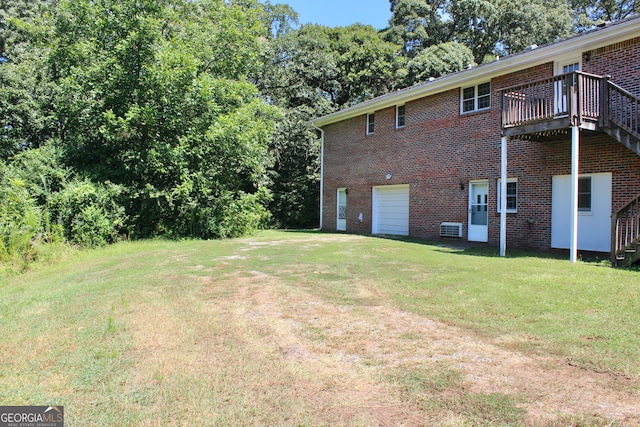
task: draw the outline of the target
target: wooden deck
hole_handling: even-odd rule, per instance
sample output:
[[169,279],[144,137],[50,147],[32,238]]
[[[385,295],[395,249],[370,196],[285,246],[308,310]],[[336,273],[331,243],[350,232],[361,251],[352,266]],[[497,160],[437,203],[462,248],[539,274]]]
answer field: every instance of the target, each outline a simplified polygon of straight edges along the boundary
[[605,109],[607,102],[601,102],[606,98],[607,78],[580,72],[573,72],[526,84],[503,89],[501,93],[502,115],[502,131],[504,136],[517,136],[551,132],[561,129],[567,129],[572,126],[578,126],[583,129],[594,130],[603,125],[602,118],[607,116]]

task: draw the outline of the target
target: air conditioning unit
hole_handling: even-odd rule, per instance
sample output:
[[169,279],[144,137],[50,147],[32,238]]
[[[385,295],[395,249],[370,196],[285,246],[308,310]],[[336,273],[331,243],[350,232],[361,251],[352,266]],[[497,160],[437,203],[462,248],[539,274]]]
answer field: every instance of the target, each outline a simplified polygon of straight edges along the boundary
[[446,222],[440,223],[440,236],[445,237],[453,237],[462,238],[462,223]]

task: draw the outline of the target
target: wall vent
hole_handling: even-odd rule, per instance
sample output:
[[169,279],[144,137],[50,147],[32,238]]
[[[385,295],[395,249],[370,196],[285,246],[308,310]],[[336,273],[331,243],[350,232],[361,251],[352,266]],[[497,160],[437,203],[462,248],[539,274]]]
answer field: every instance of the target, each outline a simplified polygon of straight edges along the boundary
[[444,222],[440,224],[440,236],[447,237],[453,237],[462,238],[462,223]]

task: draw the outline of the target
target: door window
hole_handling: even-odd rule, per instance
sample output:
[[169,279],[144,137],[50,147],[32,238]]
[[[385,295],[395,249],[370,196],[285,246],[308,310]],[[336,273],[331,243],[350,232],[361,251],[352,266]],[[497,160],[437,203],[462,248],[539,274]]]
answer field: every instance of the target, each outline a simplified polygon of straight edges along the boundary
[[488,202],[487,185],[474,185],[473,190],[471,210],[471,225],[488,225]]
[[340,231],[346,231],[347,205],[347,192],[346,188],[342,188],[337,190],[337,225],[336,229]]

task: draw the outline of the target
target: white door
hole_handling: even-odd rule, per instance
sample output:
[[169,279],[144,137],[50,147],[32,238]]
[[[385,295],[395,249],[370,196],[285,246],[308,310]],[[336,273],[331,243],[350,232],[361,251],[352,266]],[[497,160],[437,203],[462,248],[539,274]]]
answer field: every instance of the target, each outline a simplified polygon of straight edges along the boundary
[[[567,95],[569,88],[569,81],[565,79],[565,80],[555,82],[554,93],[554,114],[561,116],[569,114],[569,108]],[[580,65],[581,57],[557,61],[555,64],[554,74],[557,75],[569,73],[576,71],[580,71]]]
[[409,233],[409,185],[391,185],[385,186],[374,187],[372,195],[372,234],[386,234],[407,236]]
[[469,187],[469,214],[468,241],[487,242],[488,240],[488,181],[480,181],[478,182],[470,182]]
[[346,188],[341,188],[337,190],[337,222],[336,231],[346,231],[346,223],[347,215],[346,217],[347,211],[346,213],[347,207],[347,192]]

